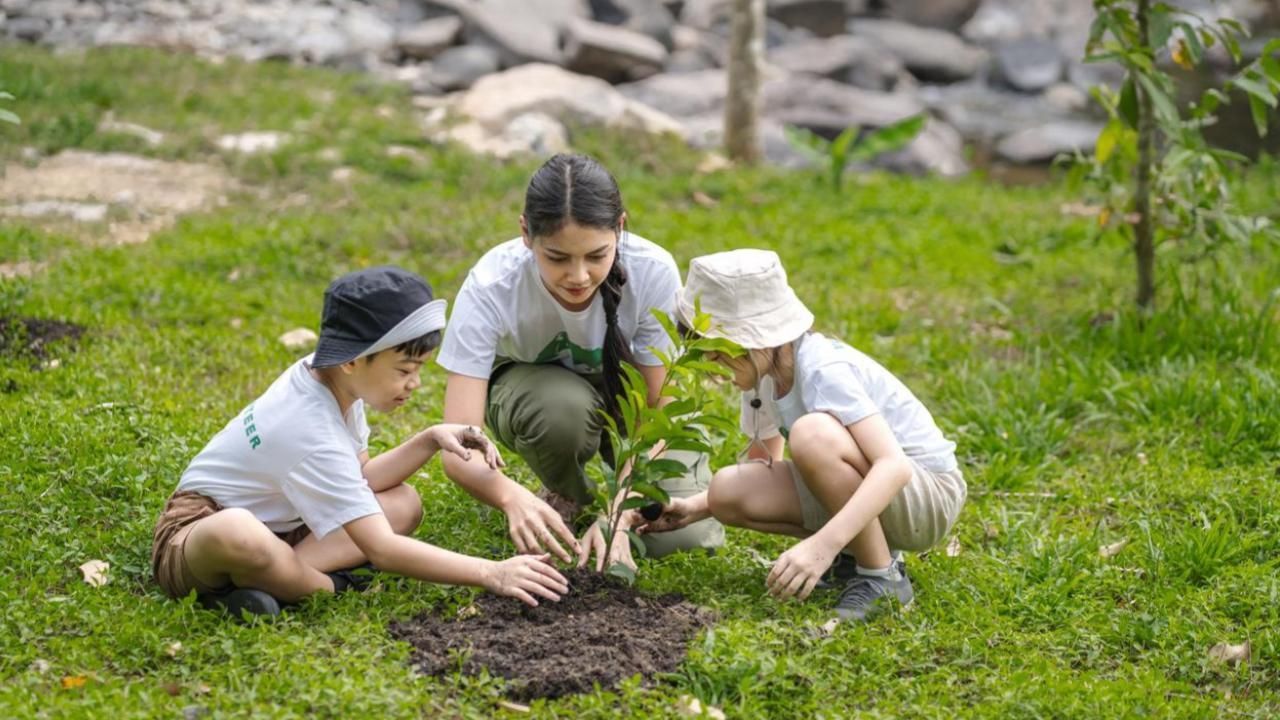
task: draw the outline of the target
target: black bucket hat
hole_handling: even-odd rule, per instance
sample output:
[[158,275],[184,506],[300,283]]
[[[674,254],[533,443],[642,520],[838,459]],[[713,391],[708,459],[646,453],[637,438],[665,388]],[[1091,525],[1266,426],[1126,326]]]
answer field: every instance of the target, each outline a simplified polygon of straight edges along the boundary
[[319,338],[312,362],[312,367],[331,367],[399,345],[445,327],[446,303],[445,299],[434,299],[430,285],[416,274],[394,266],[380,266],[352,272],[333,281],[325,291]]

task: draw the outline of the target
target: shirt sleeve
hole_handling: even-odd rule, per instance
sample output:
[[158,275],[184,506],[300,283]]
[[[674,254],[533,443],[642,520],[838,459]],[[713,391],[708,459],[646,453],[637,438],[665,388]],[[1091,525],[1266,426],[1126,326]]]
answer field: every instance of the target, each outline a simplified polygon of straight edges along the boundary
[[355,410],[353,418],[353,423],[359,443],[361,452],[364,452],[368,450],[371,431],[367,419],[363,402],[359,402]]
[[656,309],[674,319],[676,299],[680,285],[679,273],[673,261],[660,264],[649,278],[637,278],[644,289],[643,296],[637,294],[639,316],[637,320],[637,331],[632,341],[633,355],[639,364],[650,366],[661,365],[661,361],[651,348],[656,348],[668,353],[671,347],[671,340],[660,323],[649,310]]
[[282,492],[317,538],[323,538],[347,523],[365,516],[381,513],[381,508],[363,476],[357,457],[349,452],[326,448],[309,454],[288,472],[282,483]]
[[490,376],[495,358],[498,339],[502,332],[500,316],[485,290],[468,278],[459,292],[449,319],[441,349],[437,357],[437,363],[447,371],[477,378],[486,379]]
[[837,418],[843,425],[847,426],[880,412],[866,391],[852,365],[846,362],[832,362],[816,368],[808,378],[803,391],[805,408],[813,412],[827,412]]

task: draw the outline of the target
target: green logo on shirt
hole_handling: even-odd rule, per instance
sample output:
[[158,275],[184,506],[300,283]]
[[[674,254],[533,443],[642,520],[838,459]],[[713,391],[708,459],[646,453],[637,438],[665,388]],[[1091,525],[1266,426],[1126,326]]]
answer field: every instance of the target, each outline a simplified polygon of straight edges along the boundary
[[255,406],[251,405],[244,411],[243,422],[245,434],[249,441],[252,450],[255,450],[261,443],[260,437],[258,436],[253,412]]
[[570,341],[567,333],[562,331],[556,335],[553,339],[538,355],[534,362],[538,364],[554,362],[568,359],[574,368],[595,371],[599,370],[602,364],[602,348],[586,349],[579,346]]

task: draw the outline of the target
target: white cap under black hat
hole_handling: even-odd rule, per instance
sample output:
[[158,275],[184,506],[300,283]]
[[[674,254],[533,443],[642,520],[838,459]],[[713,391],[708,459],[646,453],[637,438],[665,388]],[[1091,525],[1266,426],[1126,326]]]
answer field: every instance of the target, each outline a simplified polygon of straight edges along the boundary
[[446,323],[446,300],[434,299],[430,285],[418,275],[395,266],[380,266],[352,272],[333,281],[325,291],[319,338],[312,362],[312,367],[331,367],[394,347],[444,328]]

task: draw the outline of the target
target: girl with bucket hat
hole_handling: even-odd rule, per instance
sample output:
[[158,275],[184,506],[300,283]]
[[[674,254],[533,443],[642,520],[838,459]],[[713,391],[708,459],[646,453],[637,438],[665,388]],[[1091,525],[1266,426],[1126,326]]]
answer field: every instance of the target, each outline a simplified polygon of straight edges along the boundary
[[[711,358],[732,370],[734,384],[742,390],[742,428],[752,439],[738,464],[717,471],[706,494],[672,499],[661,517],[640,532],[668,531],[709,516],[730,525],[802,538],[775,561],[766,582],[774,597],[804,599],[827,575],[847,580],[834,609],[841,619],[865,620],[890,597],[906,607],[915,597],[900,551],[923,551],[939,543],[953,526],[966,498],[966,485],[957,464],[953,443],[946,439],[923,404],[888,370],[851,346],[813,331],[814,317],[789,286],[778,256],[772,251],[741,249],[694,258],[676,308],[682,325],[690,328],[696,302],[713,320],[707,335],[732,340],[747,351],[741,355],[714,354]],[[791,460],[783,459],[784,444],[790,446]]]
[[[520,222],[521,235],[488,251],[469,273],[458,294],[438,362],[449,372],[444,409],[445,422],[487,425],[497,439],[520,454],[547,491],[537,495],[477,458],[444,457],[444,471],[476,498],[505,512],[512,540],[520,552],[552,552],[568,563],[574,550],[581,566],[595,554],[597,570],[617,562],[632,564],[629,541],[614,542],[613,557],[605,558],[601,523],[590,523],[580,543],[569,528],[579,516],[593,492],[584,467],[599,451],[608,456],[607,443],[602,443],[601,407],[614,414],[622,384],[622,363],[631,363],[643,377],[655,403],[666,372],[652,348],[668,349],[669,339],[650,309],[672,312],[680,277],[672,255],[652,242],[626,231],[626,214],[617,183],[607,170],[588,156],[559,154],[546,161],[530,178]],[[709,518],[678,530],[646,537],[646,554],[657,557],[681,549],[718,547],[723,541],[723,526]],[[695,453],[671,451],[666,456],[693,468],[687,475],[663,483],[671,496],[695,495],[705,490],[711,480],[706,458]]]

